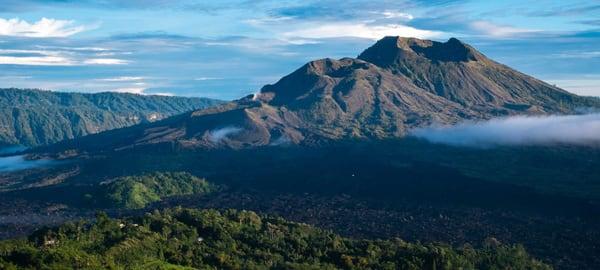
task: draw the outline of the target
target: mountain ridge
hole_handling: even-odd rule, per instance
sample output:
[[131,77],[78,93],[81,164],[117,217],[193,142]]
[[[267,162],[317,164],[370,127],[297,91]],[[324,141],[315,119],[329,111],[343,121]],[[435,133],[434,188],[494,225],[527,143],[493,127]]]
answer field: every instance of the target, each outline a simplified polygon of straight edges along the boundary
[[124,93],[103,92],[99,93],[80,93],[58,92],[34,89],[0,88],[0,109],[2,113],[0,117],[0,145],[12,145],[37,146],[56,142],[116,128],[120,128],[144,122],[156,121],[182,112],[199,109],[216,104],[220,101],[204,98],[193,98],[158,96],[149,96]]
[[[384,37],[355,58],[325,59],[311,61],[273,84],[266,85],[256,94],[206,110],[201,110],[163,121],[84,139],[89,142],[96,140],[107,142],[105,149],[121,150],[143,145],[166,143],[185,148],[240,148],[287,144],[316,145],[324,142],[345,139],[374,139],[397,138],[407,135],[411,129],[436,124],[453,124],[468,120],[482,120],[503,116],[577,113],[580,108],[600,108],[600,100],[575,95],[491,60],[471,46],[453,38],[445,42],[396,37]],[[75,148],[83,151],[92,150],[82,141],[60,145],[59,149]]]

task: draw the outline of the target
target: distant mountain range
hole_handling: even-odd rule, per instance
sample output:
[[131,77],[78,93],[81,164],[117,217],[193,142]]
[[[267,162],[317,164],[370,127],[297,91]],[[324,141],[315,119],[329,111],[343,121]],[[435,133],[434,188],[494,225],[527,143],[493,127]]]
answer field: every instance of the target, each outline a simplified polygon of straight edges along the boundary
[[221,101],[205,98],[195,98],[156,96],[147,96],[123,93],[102,93],[92,94],[56,92],[26,89],[0,89],[0,147],[10,145],[34,146],[43,145],[112,129],[125,127],[145,122],[157,121],[173,115],[218,104]]
[[453,38],[444,43],[411,38],[385,37],[363,52],[357,58],[323,59],[310,62],[272,85],[265,85],[259,93],[214,108],[199,110],[150,124],[112,131],[55,146],[59,149],[77,149],[82,151],[117,150],[147,145],[162,144],[186,148],[242,148],[258,146],[289,144],[314,145],[333,140],[348,139],[375,139],[403,137],[413,128],[427,126],[435,123],[452,124],[469,119],[484,119],[521,114],[533,115],[546,114],[572,114],[583,108],[600,108],[600,99],[578,96],[495,62],[465,43]]

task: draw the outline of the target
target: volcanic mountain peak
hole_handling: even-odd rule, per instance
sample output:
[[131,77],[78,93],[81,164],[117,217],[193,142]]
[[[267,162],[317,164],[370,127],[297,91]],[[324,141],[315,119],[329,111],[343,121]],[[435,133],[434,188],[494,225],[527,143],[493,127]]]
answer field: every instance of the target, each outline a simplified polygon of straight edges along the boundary
[[483,55],[470,46],[462,42],[455,38],[451,38],[446,42],[439,42],[414,38],[396,37],[389,36],[383,38],[359,55],[358,58],[375,64],[382,67],[387,67],[393,64],[399,60],[405,59],[424,58],[434,62],[463,62],[476,61],[486,59]]
[[380,68],[370,63],[361,60],[350,58],[345,58],[338,60],[326,58],[309,62],[297,70],[286,76],[274,84],[264,86],[260,92],[260,100],[265,101],[272,105],[280,106],[285,105],[289,106],[299,100],[304,100],[326,95],[329,96],[341,88],[334,89],[331,87],[351,78],[363,77],[368,73],[375,74],[380,72]]
[[166,144],[170,147],[197,148],[239,148],[286,144],[314,145],[335,140],[396,138],[409,134],[411,129],[435,124],[453,124],[469,119],[488,119],[493,117],[520,114],[550,114],[573,113],[579,108],[600,108],[599,100],[577,96],[488,59],[470,46],[453,38],[444,43],[411,38],[385,37],[362,53],[358,58],[323,59],[310,62],[271,85],[264,86],[259,93],[220,106],[183,115],[155,123],[101,134],[57,145],[54,149],[76,149],[86,151],[103,151],[107,149],[126,149],[144,145]]

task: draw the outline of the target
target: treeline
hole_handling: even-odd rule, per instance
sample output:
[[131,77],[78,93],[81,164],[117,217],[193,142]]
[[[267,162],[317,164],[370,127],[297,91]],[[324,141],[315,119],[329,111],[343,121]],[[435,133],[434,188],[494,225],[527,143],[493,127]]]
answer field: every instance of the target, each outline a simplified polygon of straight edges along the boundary
[[26,239],[0,241],[0,269],[187,269],[191,268],[208,269],[550,269],[550,267],[530,257],[521,246],[507,246],[491,240],[481,250],[467,246],[457,249],[441,244],[408,243],[399,239],[370,241],[345,238],[331,232],[318,229],[308,225],[290,222],[278,218],[262,217],[253,212],[230,210],[226,211],[174,208],[145,214],[140,217],[113,219],[100,213],[92,224],[83,221],[65,224],[57,228],[39,230]]

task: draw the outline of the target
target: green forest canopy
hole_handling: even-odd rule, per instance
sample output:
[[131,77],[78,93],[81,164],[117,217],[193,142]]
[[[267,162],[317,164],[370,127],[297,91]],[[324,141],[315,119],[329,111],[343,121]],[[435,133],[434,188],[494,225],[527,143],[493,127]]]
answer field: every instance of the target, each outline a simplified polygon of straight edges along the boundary
[[159,201],[164,198],[172,196],[176,196],[196,194],[206,194],[214,191],[216,187],[204,180],[185,172],[155,172],[141,175],[120,177],[106,184],[100,186],[98,197],[110,207],[132,209],[140,209],[153,202]]
[[280,218],[262,217],[253,212],[229,210],[225,211],[175,208],[161,211],[156,210],[143,216],[123,219],[113,219],[104,214],[99,214],[94,223],[80,222],[68,223],[57,228],[39,230],[27,239],[0,241],[0,269],[98,269],[102,268],[117,269],[188,269],[192,268],[209,269],[550,269],[550,267],[530,257],[521,246],[507,246],[491,241],[482,249],[474,249],[468,245],[457,249],[441,244],[412,244],[399,239],[387,240],[354,240],[304,224],[289,222]]

